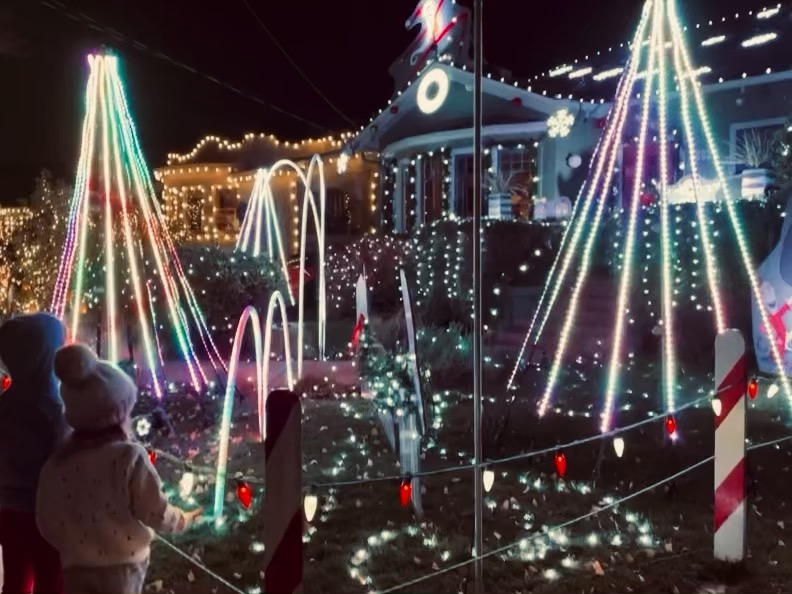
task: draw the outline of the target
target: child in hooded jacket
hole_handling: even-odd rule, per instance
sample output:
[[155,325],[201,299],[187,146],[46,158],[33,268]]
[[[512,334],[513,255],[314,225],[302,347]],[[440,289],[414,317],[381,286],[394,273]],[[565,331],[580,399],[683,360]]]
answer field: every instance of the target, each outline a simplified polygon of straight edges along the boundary
[[55,358],[55,372],[61,383],[61,394],[65,407],[65,418],[74,431],[45,465],[40,477],[36,513],[41,534],[60,552],[64,570],[64,590],[66,594],[138,594],[142,591],[147,571],[153,530],[172,533],[186,530],[201,512],[186,512],[169,504],[162,490],[161,481],[144,448],[129,439],[130,415],[136,400],[137,389],[133,381],[115,365],[98,359],[87,346],[77,344],[60,349]]
[[56,351],[64,344],[65,330],[61,322],[50,314],[39,313],[12,318],[0,327],[0,356],[5,377],[4,392],[0,394],[0,544],[3,560],[3,594],[60,594],[62,590],[62,575],[58,552],[42,537],[36,525],[35,513],[35,499],[41,470],[47,460],[63,439],[66,429],[53,366]]

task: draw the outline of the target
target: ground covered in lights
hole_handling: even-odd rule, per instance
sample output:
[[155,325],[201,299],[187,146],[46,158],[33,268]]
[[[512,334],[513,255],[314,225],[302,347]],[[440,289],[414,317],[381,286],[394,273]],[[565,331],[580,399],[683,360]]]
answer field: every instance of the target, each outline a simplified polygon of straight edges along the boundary
[[[552,453],[497,465],[495,483],[487,498],[485,525],[487,551],[503,550],[485,560],[487,592],[787,592],[792,590],[792,539],[786,529],[792,522],[792,511],[786,502],[792,467],[792,450],[788,442],[750,453],[751,487],[749,541],[751,559],[743,569],[725,568],[712,563],[712,464],[705,465],[678,480],[564,528],[552,528],[597,510],[712,455],[712,412],[706,405],[681,412],[677,418],[679,438],[673,446],[665,436],[662,422],[647,424],[624,434],[625,452],[618,460],[608,439],[598,480],[592,474],[601,448],[597,442],[565,449],[568,466],[566,481],[556,479]],[[473,525],[471,470],[463,470],[424,478],[425,519],[420,522],[399,505],[398,481],[385,481],[334,488],[318,487],[319,511],[305,533],[305,592],[321,594],[367,593],[384,590],[467,560]],[[330,397],[304,400],[305,485],[399,474],[396,459],[376,422],[368,401]],[[262,485],[251,483],[255,496],[249,513],[237,501],[233,484],[228,487],[227,524],[220,532],[204,525],[173,541],[184,551],[245,592],[260,592],[264,529],[260,511]],[[511,410],[511,421],[498,440],[494,440],[505,406],[490,402],[485,457],[494,460],[565,443],[596,433],[595,422],[584,414],[555,414],[541,422],[534,420],[530,403],[519,399]],[[217,448],[215,427],[188,397],[172,396],[169,405],[178,437],[155,437],[153,445],[188,462],[198,480],[188,499],[210,508]],[[468,463],[471,450],[470,399],[461,394],[448,394],[449,407],[423,465],[426,471]],[[182,592],[187,584],[202,593],[231,591],[161,544],[154,544],[147,591]],[[263,479],[263,449],[256,442],[253,403],[243,403],[233,430],[229,476],[237,472]],[[778,397],[767,407],[751,411],[748,433],[755,444],[787,435],[779,413],[783,404]],[[402,590],[406,592],[472,592],[472,564]],[[162,456],[156,462],[176,501],[185,467]],[[639,405],[621,413],[619,426],[647,418]]]

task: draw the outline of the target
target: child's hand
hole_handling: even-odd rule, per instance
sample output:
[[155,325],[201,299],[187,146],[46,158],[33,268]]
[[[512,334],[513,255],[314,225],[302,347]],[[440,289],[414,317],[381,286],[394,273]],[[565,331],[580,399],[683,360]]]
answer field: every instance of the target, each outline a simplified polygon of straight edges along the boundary
[[202,507],[197,508],[197,509],[185,512],[185,515],[187,522],[188,527],[192,525],[197,524],[203,516],[204,512],[204,508]]

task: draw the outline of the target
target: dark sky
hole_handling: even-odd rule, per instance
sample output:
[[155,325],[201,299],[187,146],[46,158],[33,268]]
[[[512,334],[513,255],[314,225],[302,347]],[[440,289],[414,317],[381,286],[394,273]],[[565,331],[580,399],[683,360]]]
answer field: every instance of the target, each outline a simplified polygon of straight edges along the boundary
[[[320,125],[325,130],[346,131],[351,127],[302,80],[248,11],[243,0],[56,0],[73,12],[78,11],[150,48],[144,51],[44,5],[50,0],[0,0],[0,202],[7,203],[30,192],[35,175],[43,166],[71,180],[76,161],[88,51],[106,42],[119,52],[131,105],[149,165],[162,165],[169,151],[185,152],[208,133],[236,139],[248,131],[273,133],[285,140],[322,135],[322,131],[266,106],[272,104]],[[311,80],[344,113],[361,126],[386,103],[394,88],[387,68],[415,37],[403,25],[418,0],[248,0],[250,5]],[[509,69],[517,76],[527,76],[630,38],[642,3],[638,0],[485,0],[485,60]],[[677,0],[690,21],[759,6],[761,0]],[[237,94],[152,55],[157,51],[259,98],[265,104]]]

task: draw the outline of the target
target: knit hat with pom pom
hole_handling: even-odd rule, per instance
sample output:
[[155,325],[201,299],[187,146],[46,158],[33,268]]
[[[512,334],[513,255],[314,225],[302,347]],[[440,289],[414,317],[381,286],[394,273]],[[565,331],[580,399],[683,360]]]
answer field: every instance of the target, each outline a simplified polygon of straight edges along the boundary
[[61,382],[60,392],[65,408],[65,418],[68,424],[77,431],[99,431],[125,422],[130,415],[137,398],[137,388],[129,376],[112,363],[98,359],[94,353],[85,345],[75,344],[60,349],[55,356],[55,373]]

